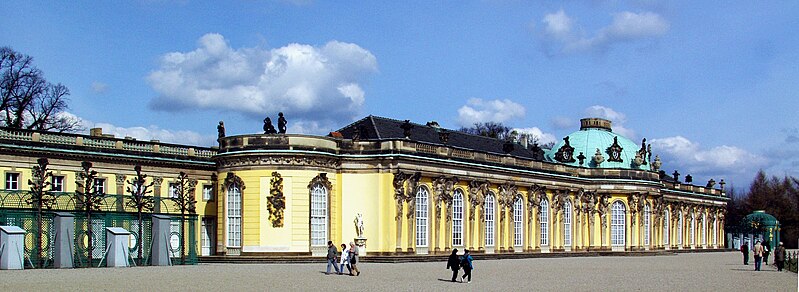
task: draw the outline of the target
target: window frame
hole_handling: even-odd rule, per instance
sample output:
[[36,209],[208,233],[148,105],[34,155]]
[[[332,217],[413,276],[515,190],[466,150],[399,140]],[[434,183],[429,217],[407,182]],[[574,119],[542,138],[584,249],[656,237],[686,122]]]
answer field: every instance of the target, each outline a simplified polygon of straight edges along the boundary
[[524,214],[524,205],[522,197],[517,197],[514,203],[513,213],[514,233],[514,246],[517,247],[523,246],[524,242],[524,230],[523,226]]
[[[9,172],[5,172],[5,190],[14,190],[12,191],[20,190],[20,180],[22,179],[22,175],[20,172],[12,171],[7,171]],[[11,177],[15,177],[15,180],[13,181],[14,187],[11,186],[12,182]]]
[[485,197],[484,202],[484,225],[485,223],[484,234],[485,239],[484,243],[486,247],[492,247],[496,245],[495,238],[495,224],[496,200],[492,191]]
[[415,200],[416,208],[415,213],[415,217],[416,247],[427,247],[429,244],[428,236],[429,222],[429,191],[424,185],[418,188]]
[[[65,176],[61,175],[53,175],[51,178],[51,190],[55,192],[65,192],[65,186],[64,184]],[[56,189],[56,186],[58,186],[58,189]]]
[[[94,189],[96,193],[106,194],[106,190],[107,188],[106,183],[107,185],[107,180],[105,177],[97,176],[94,180]],[[99,181],[101,183],[96,183]]]
[[563,220],[564,228],[563,227],[564,233],[564,247],[572,247],[572,239],[571,237],[572,233],[571,229],[572,229],[571,223],[572,219],[572,206],[570,200],[566,200],[564,203],[564,208],[563,212],[564,212]]
[[626,207],[624,203],[619,200],[612,203],[611,210],[611,247],[626,247]]
[[541,201],[539,208],[539,222],[540,230],[539,235],[540,239],[539,242],[541,246],[549,246],[549,201],[544,197]]
[[315,183],[311,189],[310,208],[311,246],[315,247],[326,246],[329,239],[329,206],[328,202],[330,194],[330,191],[327,187],[320,183]]
[[650,239],[651,233],[651,209],[649,205],[650,204],[645,204],[644,211],[644,244],[645,246],[649,246],[651,241]]
[[242,235],[241,231],[242,223],[242,203],[243,193],[241,187],[238,183],[231,183],[226,190],[226,214],[227,220],[226,239],[227,247],[238,248],[242,246]]
[[[203,184],[202,187],[202,200],[206,202],[210,201],[214,201],[214,188],[212,184]],[[206,197],[206,189],[210,190],[209,191],[209,194],[207,198]]]
[[452,220],[452,246],[463,246],[464,244],[463,220],[464,216],[464,198],[463,191],[459,189],[456,189],[453,195],[453,202],[452,209],[453,207]]

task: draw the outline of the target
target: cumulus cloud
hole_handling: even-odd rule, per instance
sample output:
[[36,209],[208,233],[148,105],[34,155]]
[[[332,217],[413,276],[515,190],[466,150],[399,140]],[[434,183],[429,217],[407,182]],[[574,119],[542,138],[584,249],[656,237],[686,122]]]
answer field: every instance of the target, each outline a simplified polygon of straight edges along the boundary
[[552,126],[556,129],[574,129],[575,125],[577,124],[574,119],[567,117],[559,116],[557,116],[552,118],[550,122]]
[[503,123],[511,119],[524,117],[525,113],[525,107],[508,99],[485,100],[478,98],[472,98],[467,101],[467,104],[458,109],[458,121],[459,125],[466,127],[472,126],[476,123],[493,122]]
[[158,140],[162,142],[187,145],[204,146],[215,146],[217,137],[212,135],[204,135],[197,132],[185,130],[177,130],[163,129],[156,125],[142,126],[121,127],[110,123],[90,121],[68,112],[62,112],[61,115],[80,121],[80,126],[86,130],[83,134],[89,134],[90,128],[102,128],[104,134],[111,134],[118,138],[131,137],[143,141]]
[[574,20],[562,9],[557,12],[546,14],[541,21],[543,25],[540,37],[546,50],[549,54],[566,54],[593,51],[603,51],[618,43],[634,41],[653,38],[661,36],[668,32],[670,26],[668,22],[658,14],[651,12],[636,13],[627,11],[613,14],[613,19],[610,24],[600,29],[592,36],[586,36],[583,28],[575,24]]
[[748,175],[767,165],[768,160],[764,157],[734,146],[724,145],[707,148],[682,136],[676,136],[650,140],[654,154],[659,152],[664,164],[664,169],[678,169],[682,174],[702,175],[709,178],[729,177],[739,177],[743,175]]
[[595,106],[588,107],[585,111],[586,117],[592,117],[603,118],[612,121],[612,131],[630,139],[636,139],[637,136],[635,131],[624,126],[627,120],[627,119],[625,114],[616,111],[611,108],[599,105],[593,105]]
[[521,134],[525,134],[535,139],[539,145],[545,145],[550,143],[554,143],[558,140],[554,134],[543,132],[540,128],[536,127],[531,127],[529,128],[514,128],[513,130]]
[[171,52],[162,56],[159,68],[150,73],[147,79],[158,95],[150,104],[151,108],[158,110],[173,111],[200,109],[235,112],[254,118],[262,119],[265,115],[283,112],[295,122],[313,122],[323,125],[335,125],[350,121],[359,115],[366,96],[361,84],[372,74],[377,72],[377,60],[373,54],[355,44],[336,41],[331,41],[321,46],[314,46],[296,43],[273,49],[251,48],[232,48],[221,34],[210,33],[201,37],[195,50],[187,52]]

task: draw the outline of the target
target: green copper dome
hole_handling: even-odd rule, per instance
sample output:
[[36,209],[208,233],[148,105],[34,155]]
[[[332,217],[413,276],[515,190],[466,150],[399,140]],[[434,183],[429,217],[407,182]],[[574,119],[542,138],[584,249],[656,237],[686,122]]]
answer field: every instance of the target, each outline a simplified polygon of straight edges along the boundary
[[774,227],[778,226],[778,220],[773,216],[767,213],[763,210],[758,210],[748,215],[744,218],[744,222],[756,222],[763,225],[762,228],[770,227]]
[[[650,170],[647,151],[642,151],[642,147],[625,137],[611,131],[611,121],[595,118],[581,119],[581,129],[570,134],[546,153],[547,159],[551,161],[581,167],[623,169],[635,169]],[[579,159],[581,152],[584,158],[581,165]]]

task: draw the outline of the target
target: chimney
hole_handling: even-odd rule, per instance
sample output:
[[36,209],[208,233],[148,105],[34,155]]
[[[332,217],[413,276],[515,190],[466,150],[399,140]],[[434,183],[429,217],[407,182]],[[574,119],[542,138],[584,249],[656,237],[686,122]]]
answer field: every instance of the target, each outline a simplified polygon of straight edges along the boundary
[[103,128],[91,128],[90,131],[90,136],[95,137],[99,137],[103,136],[102,129]]

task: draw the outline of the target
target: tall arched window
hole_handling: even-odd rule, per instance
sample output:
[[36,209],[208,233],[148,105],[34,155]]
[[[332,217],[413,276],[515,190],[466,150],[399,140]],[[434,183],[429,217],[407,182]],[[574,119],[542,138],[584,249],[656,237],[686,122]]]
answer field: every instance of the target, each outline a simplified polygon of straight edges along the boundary
[[702,238],[702,244],[705,245],[707,244],[707,230],[708,225],[707,224],[706,216],[707,215],[703,214],[701,225],[702,231],[701,230]]
[[328,230],[327,226],[328,222],[328,190],[321,183],[315,183],[311,189],[311,246],[326,246],[328,239]]
[[617,201],[612,204],[611,225],[611,246],[625,246],[625,217],[626,209],[624,205],[621,201]]
[[494,222],[495,212],[495,201],[493,193],[489,193],[486,197],[484,203],[484,212],[485,230],[485,246],[494,246],[494,230],[495,226]]
[[513,213],[514,225],[514,246],[523,246],[523,218],[524,206],[523,201],[521,197],[517,197],[514,203]]
[[663,222],[662,226],[663,230],[663,244],[668,247],[670,244],[670,211],[667,209],[665,209],[664,212]]
[[645,204],[644,217],[644,244],[645,246],[649,246],[650,242],[650,236],[651,226],[650,222],[651,218],[651,210],[649,204]]
[[452,246],[463,246],[463,221],[464,205],[463,192],[459,189],[454,192],[453,198],[453,202],[452,229]]
[[419,187],[416,196],[416,211],[416,247],[427,247],[428,243],[428,230],[428,197],[429,193],[426,187]]
[[718,222],[717,218],[714,218],[713,225],[713,245],[717,245],[718,243],[717,238],[718,240]]
[[242,204],[242,198],[241,189],[238,183],[233,183],[228,186],[227,193],[227,219],[228,223],[227,230],[227,247],[241,247],[241,229],[242,219],[241,214]]
[[543,199],[540,204],[539,212],[540,232],[540,246],[549,246],[548,236],[549,232],[548,225],[548,220],[549,210],[548,201],[545,199]]
[[570,201],[566,200],[564,204],[564,208],[563,212],[564,212],[563,220],[564,228],[563,227],[564,233],[564,247],[571,247],[572,243],[571,237],[572,233],[571,231],[572,211],[572,206]]
[[679,213],[677,230],[678,236],[678,245],[681,246],[683,245],[683,230],[684,218],[684,214],[681,212]]
[[690,231],[689,238],[691,246],[695,244],[696,219],[695,216],[693,212],[691,212]]

